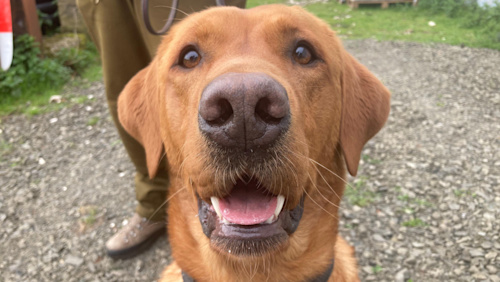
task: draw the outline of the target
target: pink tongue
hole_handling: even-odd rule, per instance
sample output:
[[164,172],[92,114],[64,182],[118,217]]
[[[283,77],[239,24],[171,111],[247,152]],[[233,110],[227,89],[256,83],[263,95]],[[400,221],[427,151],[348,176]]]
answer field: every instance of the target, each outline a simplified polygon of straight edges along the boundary
[[232,223],[242,225],[253,225],[263,223],[273,215],[277,205],[277,197],[270,195],[268,191],[261,187],[257,189],[258,186],[256,181],[252,179],[250,183],[246,184],[239,180],[229,195],[224,198],[219,200],[219,204],[221,211],[223,217]]

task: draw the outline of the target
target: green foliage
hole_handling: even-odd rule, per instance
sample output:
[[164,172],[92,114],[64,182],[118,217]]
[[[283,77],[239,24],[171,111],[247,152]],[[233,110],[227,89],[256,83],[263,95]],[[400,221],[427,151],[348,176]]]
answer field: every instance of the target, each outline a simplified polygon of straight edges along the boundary
[[49,85],[56,87],[65,83],[70,77],[71,71],[66,67],[58,63],[56,60],[47,58],[43,59],[39,57],[41,51],[32,37],[27,35],[16,37],[14,44],[14,54],[12,66],[7,72],[0,71],[0,96],[2,99],[6,96],[19,96],[25,91],[39,85]]
[[454,17],[462,13],[467,10],[474,10],[479,7],[476,0],[419,0],[418,4],[420,8],[429,10],[435,13],[443,13],[450,17]]
[[360,207],[364,207],[367,206],[373,202],[377,196],[376,193],[369,190],[365,187],[368,179],[368,177],[364,176],[360,176],[354,183],[354,187],[350,187],[346,188],[344,194],[347,199],[352,205],[356,205]]
[[70,48],[65,48],[60,50],[56,55],[54,59],[62,65],[67,67],[71,69],[74,74],[81,74],[91,65],[96,62],[97,55],[97,51],[94,45],[88,41],[84,49]]
[[91,82],[102,78],[102,69],[99,64],[99,57],[96,48],[90,41],[86,41],[86,45],[80,48],[62,49],[50,57],[40,57],[41,52],[33,38],[27,35],[15,37],[15,45],[13,63],[8,71],[0,71],[0,116],[17,111],[30,115],[34,115],[61,108],[66,103],[56,104],[48,104],[49,98],[53,95],[59,95],[63,85],[69,82],[71,86],[78,86],[83,87]]
[[95,116],[91,118],[90,118],[87,123],[87,125],[92,126],[96,125],[99,122],[100,118],[96,116]]
[[402,225],[406,227],[424,227],[428,225],[425,222],[418,218],[415,218],[408,221],[403,222]]
[[481,7],[476,0],[421,0],[419,3],[419,8],[435,14],[444,14],[451,18],[454,18],[460,21],[460,25],[465,28],[472,28],[477,29],[488,37],[492,41],[496,43],[500,43],[500,1],[496,1],[496,6],[487,6]]
[[372,267],[372,271],[375,275],[376,274],[382,271],[383,270],[382,266],[378,265],[376,265]]

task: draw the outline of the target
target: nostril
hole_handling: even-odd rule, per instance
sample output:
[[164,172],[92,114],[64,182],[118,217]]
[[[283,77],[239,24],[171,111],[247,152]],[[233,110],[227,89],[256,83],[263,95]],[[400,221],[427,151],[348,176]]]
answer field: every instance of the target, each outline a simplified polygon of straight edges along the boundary
[[210,118],[206,119],[207,123],[213,126],[218,126],[222,125],[228,121],[231,117],[233,114],[233,109],[230,103],[227,99],[222,99],[218,100],[214,106],[215,112]]
[[259,100],[255,108],[255,115],[263,121],[268,124],[279,124],[280,122],[286,114],[285,110],[281,107],[272,103],[269,98],[265,97]]

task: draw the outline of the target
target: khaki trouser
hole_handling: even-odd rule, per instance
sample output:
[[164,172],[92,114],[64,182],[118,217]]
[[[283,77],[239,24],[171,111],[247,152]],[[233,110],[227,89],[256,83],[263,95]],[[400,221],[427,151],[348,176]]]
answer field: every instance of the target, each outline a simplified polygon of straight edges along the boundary
[[[92,38],[101,56],[105,88],[109,109],[124,145],[136,169],[135,186],[136,197],[138,204],[136,211],[139,215],[155,221],[164,220],[166,208],[159,208],[166,199],[168,184],[168,175],[165,158],[163,158],[157,175],[153,180],[148,177],[144,148],[124,130],[119,122],[117,114],[117,100],[120,93],[128,81],[140,70],[147,66],[151,61],[162,38],[151,34],[146,30],[142,17],[141,6],[141,0],[77,0],[77,3]],[[159,30],[167,20],[172,2],[171,0],[150,0],[149,7],[150,21],[155,29]],[[207,7],[215,5],[215,0],[179,0],[179,10],[176,14],[176,21],[182,19],[186,14],[202,10]],[[244,8],[246,0],[226,0],[226,5],[233,5]]]

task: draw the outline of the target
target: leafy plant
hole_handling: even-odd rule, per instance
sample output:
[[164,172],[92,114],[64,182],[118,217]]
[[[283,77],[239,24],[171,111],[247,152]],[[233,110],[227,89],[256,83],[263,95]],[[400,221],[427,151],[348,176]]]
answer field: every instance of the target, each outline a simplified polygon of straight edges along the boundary
[[55,60],[61,64],[71,69],[74,74],[80,74],[92,64],[96,62],[97,55],[97,51],[94,45],[88,41],[84,49],[72,48],[65,48],[60,50],[55,56]]
[[71,71],[66,67],[58,63],[56,60],[47,58],[39,58],[40,50],[38,45],[30,35],[22,35],[15,38],[14,47],[14,54],[12,66],[7,72],[0,71],[0,97],[11,96],[20,96],[26,90],[39,85],[50,85],[53,87],[57,87],[65,83],[70,77]]

